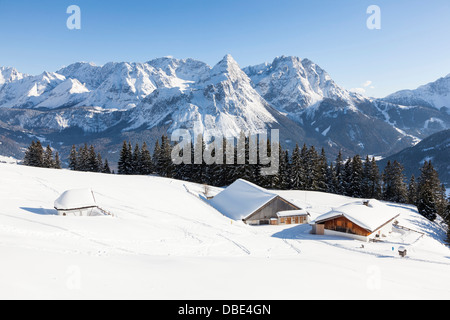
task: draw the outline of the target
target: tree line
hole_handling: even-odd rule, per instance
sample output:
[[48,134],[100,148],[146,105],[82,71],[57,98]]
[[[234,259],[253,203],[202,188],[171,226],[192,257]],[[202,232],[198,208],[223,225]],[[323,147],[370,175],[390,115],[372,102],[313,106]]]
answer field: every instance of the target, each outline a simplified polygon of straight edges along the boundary
[[44,168],[48,168],[61,169],[61,163],[58,151],[53,156],[53,150],[48,144],[45,151],[40,141],[32,141],[31,145],[27,149],[24,156],[23,163],[24,165]]
[[89,172],[112,173],[107,159],[103,162],[101,154],[96,152],[93,145],[88,146],[86,143],[84,146],[77,149],[75,145],[72,146],[69,156],[69,167],[71,170]]

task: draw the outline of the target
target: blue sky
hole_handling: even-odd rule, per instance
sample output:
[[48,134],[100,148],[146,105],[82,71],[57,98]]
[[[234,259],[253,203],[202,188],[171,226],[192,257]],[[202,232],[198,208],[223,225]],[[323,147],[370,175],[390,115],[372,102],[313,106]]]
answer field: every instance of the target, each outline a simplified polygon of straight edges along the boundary
[[[169,55],[178,58],[194,58],[213,65],[229,52],[242,67],[272,61],[276,56],[291,55],[312,60],[326,70],[337,83],[348,89],[357,88],[368,96],[381,97],[401,89],[411,89],[450,74],[450,0],[423,1],[419,0],[247,0],[184,0],[146,1],[42,0],[38,1],[0,0],[0,66],[12,66],[25,73],[38,74],[44,71],[56,71],[61,67],[77,61],[93,62],[99,65],[112,61],[144,62],[155,58]],[[81,8],[81,30],[70,30],[66,27],[67,7],[74,4]],[[381,10],[381,30],[369,30],[366,25],[368,5],[377,4]]]

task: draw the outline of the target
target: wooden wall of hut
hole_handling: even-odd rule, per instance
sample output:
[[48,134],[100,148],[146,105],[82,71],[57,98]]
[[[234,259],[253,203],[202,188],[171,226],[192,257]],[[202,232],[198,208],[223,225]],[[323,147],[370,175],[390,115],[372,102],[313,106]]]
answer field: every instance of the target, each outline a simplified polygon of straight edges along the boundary
[[272,218],[277,218],[276,212],[277,213],[281,211],[297,210],[301,209],[292,204],[278,196],[277,196],[266,204],[260,208],[245,220],[246,222],[253,221],[269,220]]
[[361,227],[344,217],[337,217],[337,218],[330,220],[324,222],[325,228],[325,229],[337,231],[342,232],[349,233],[362,236],[369,236],[371,233],[367,230]]

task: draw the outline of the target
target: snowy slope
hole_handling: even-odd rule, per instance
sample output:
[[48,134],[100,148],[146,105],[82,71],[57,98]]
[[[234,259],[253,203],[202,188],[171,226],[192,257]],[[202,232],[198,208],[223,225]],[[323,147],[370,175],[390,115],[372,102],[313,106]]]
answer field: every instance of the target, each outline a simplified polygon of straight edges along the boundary
[[[425,220],[412,207],[392,205],[402,216],[398,219],[403,226],[426,233],[422,238],[417,232],[397,231],[387,242],[363,244],[355,240],[311,235],[309,225],[252,227],[225,217],[198,197],[204,188],[199,185],[155,177],[119,176],[25,167],[0,163],[1,188],[0,231],[0,249],[2,260],[0,267],[0,298],[77,299],[137,299],[297,299],[334,298],[417,299],[450,299],[450,274],[449,249],[438,241],[445,235],[440,227]],[[93,188],[97,203],[113,213],[114,217],[63,217],[55,215],[52,202],[66,189]],[[279,191],[284,197],[305,207],[315,216],[354,200],[349,198],[315,192]],[[395,250],[400,244],[408,247],[408,257],[401,260]],[[212,193],[218,193],[220,189],[212,188]]]

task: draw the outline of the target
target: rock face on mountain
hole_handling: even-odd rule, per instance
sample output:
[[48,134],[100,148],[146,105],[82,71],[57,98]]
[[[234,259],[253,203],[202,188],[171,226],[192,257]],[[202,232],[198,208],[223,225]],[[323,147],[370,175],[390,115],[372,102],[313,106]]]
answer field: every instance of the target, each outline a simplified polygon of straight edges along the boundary
[[[325,71],[310,60],[284,56],[275,58],[273,62],[245,68],[241,68],[231,55],[227,55],[212,68],[203,62],[190,59],[181,60],[169,57],[161,58],[142,63],[107,63],[103,67],[81,62],[70,65],[52,73],[46,72],[37,76],[24,75],[11,68],[0,68],[0,128],[4,131],[0,135],[0,139],[23,143],[34,138],[44,139],[54,147],[65,151],[73,144],[88,142],[101,145],[113,158],[123,139],[139,142],[145,140],[150,143],[163,134],[179,128],[187,128],[197,134],[233,136],[237,137],[240,132],[255,133],[271,128],[280,129],[281,142],[287,147],[305,143],[325,148],[329,154],[334,155],[341,149],[349,156],[355,153],[387,156],[413,145],[430,134],[450,127],[450,114],[444,109],[422,104],[397,104],[391,99],[371,99],[348,91],[337,85]],[[0,153],[11,155],[12,151],[6,151],[0,146]],[[16,153],[22,152],[18,147]]]

